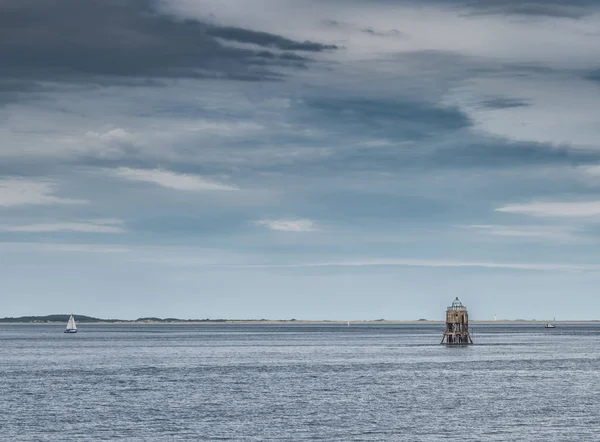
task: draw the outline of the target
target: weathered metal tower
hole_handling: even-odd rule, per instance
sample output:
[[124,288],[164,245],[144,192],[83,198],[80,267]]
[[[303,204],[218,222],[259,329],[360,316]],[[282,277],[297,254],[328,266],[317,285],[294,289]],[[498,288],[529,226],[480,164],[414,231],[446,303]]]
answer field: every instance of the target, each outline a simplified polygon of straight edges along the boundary
[[461,302],[457,296],[450,307],[447,308],[446,317],[446,328],[441,343],[449,345],[465,345],[473,343],[469,334],[468,321],[468,314],[467,309]]

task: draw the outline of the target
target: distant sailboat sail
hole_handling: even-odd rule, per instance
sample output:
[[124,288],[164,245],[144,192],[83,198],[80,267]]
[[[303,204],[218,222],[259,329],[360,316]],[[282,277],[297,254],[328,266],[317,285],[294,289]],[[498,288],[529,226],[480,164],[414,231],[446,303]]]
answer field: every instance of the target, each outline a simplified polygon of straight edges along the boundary
[[65,333],[76,333],[77,331],[77,329],[75,321],[73,315],[71,314],[68,320],[66,328],[64,332]]

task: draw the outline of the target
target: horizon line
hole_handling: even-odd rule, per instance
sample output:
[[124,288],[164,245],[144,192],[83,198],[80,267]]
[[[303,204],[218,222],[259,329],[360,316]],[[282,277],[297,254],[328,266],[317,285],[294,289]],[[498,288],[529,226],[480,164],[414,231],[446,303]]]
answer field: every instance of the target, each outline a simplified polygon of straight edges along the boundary
[[[276,322],[321,323],[373,322],[404,323],[432,322],[437,323],[445,323],[445,319],[430,319],[426,318],[412,319],[387,319],[383,318],[371,319],[307,319],[291,318],[287,319],[281,318],[277,319],[267,318],[186,318],[169,317],[144,316],[133,319],[115,318],[102,318],[83,314],[71,313],[56,313],[58,314],[9,316],[0,318],[0,323],[6,321],[15,320],[43,321],[43,323],[62,322],[57,317],[64,316],[68,318],[71,314],[75,317],[85,318],[92,322],[194,322]],[[513,319],[505,318],[500,319],[488,318],[481,318],[479,319],[470,319],[469,322],[476,323],[529,322],[558,322],[562,323],[569,322],[600,322],[600,318],[576,319],[535,319],[517,318]]]

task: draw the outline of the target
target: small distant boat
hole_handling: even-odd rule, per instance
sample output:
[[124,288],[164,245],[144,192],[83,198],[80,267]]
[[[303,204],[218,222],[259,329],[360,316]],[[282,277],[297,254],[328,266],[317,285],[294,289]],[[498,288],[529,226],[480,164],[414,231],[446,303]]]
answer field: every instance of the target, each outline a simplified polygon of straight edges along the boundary
[[77,328],[73,315],[71,314],[68,320],[66,328],[64,331],[64,333],[75,333],[77,332]]
[[350,326],[350,322],[348,320],[347,322],[347,326],[349,327]]
[[547,322],[545,326],[545,328],[555,328],[557,327],[553,324],[549,322]]

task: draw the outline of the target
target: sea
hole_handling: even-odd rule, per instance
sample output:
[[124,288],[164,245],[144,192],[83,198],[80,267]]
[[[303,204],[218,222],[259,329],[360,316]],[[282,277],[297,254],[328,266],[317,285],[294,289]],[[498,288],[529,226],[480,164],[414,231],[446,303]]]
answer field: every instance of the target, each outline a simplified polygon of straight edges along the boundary
[[441,324],[323,324],[266,324],[139,325],[79,324],[78,334],[64,334],[62,325],[0,325],[0,441],[401,441],[600,441],[600,323],[559,323],[555,329],[545,329],[541,324],[472,324],[473,346],[451,347],[440,345],[443,328]]

